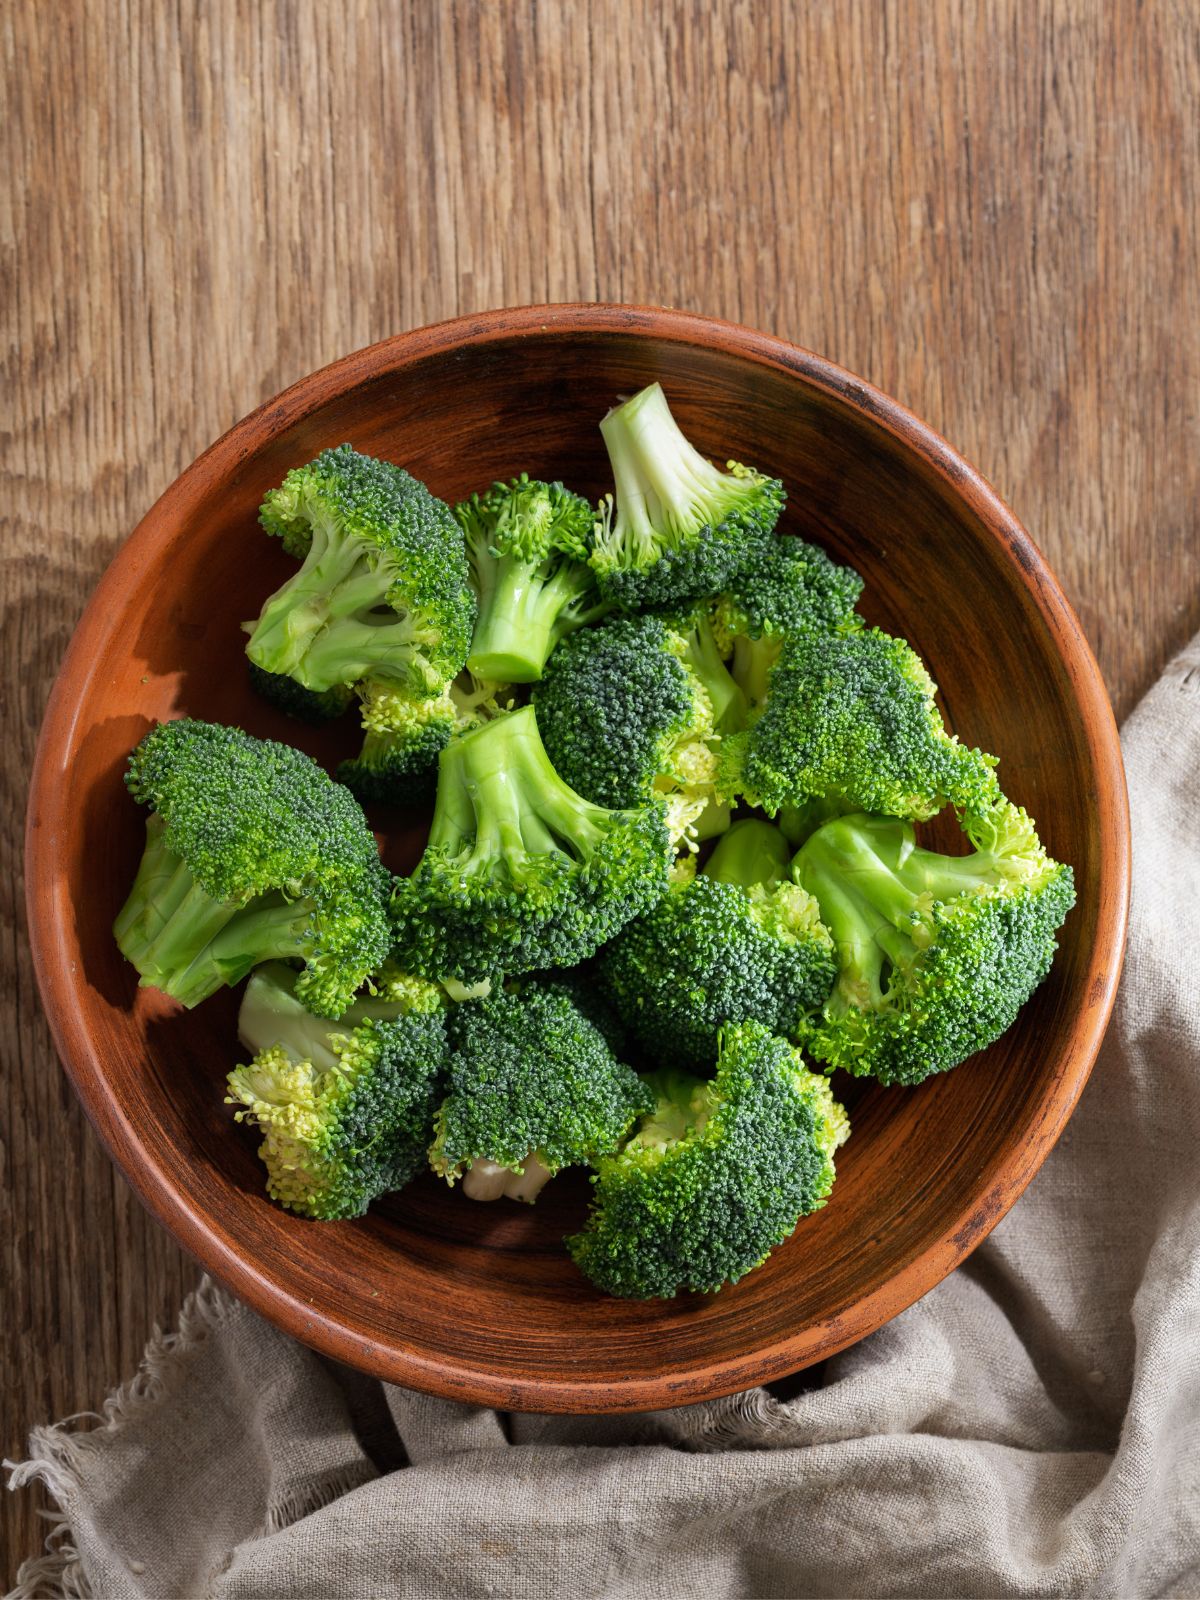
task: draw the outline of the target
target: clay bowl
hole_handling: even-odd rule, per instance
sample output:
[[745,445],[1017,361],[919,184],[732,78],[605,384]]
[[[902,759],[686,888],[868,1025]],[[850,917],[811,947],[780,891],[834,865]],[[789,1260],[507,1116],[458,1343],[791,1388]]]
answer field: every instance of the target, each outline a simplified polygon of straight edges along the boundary
[[[1118,741],[1099,673],[1066,599],[1022,527],[971,467],[900,406],[826,360],[763,334],[677,312],[583,305],[503,311],[415,331],[357,353],[305,379],[234,427],[169,488],[121,549],[80,621],[49,704],[36,763],[28,825],[28,912],[42,995],[62,1059],[89,1116],[136,1193],[181,1244],[236,1294],[304,1343],[388,1380],[459,1399],[514,1409],[585,1412],[653,1408],[711,1397],[799,1370],[867,1335],[938,1282],[986,1235],[1029,1182],[1059,1135],[1091,1069],[1109,1013],[1121,959],[1128,889],[1128,821]],[[953,729],[1001,756],[1005,788],[1039,820],[1048,848],[1075,866],[1080,894],[1052,974],[1008,1034],[985,1054],[912,1092],[837,1082],[853,1103],[854,1129],[831,1201],[758,1271],[719,1296],[640,1304],[604,1298],[579,1278],[559,1242],[584,1214],[588,1185],[572,1176],[555,1184],[535,1208],[473,1203],[425,1178],[352,1223],[314,1225],[267,1202],[252,1135],[232,1124],[222,1080],[239,1056],[231,992],[186,1013],[136,983],[109,933],[140,856],[143,818],[121,787],[125,756],[154,720],[186,715],[234,722],[331,760],[356,746],[354,718],[316,735],[268,711],[247,688],[239,627],[290,568],[255,523],[260,498],[290,467],[343,440],[403,463],[447,500],[523,469],[596,495],[609,484],[597,421],[614,397],[660,379],[685,430],[707,454],[754,462],[783,475],[791,498],[786,524],[863,571],[870,619],[908,637],[932,667]],[[423,844],[420,816],[375,816],[390,866],[406,869]]]

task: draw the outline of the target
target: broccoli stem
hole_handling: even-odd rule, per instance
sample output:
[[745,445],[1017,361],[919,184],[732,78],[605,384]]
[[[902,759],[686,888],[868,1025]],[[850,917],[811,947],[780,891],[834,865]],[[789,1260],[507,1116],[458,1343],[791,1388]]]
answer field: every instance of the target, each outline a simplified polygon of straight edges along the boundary
[[729,496],[729,479],[704,458],[687,440],[672,416],[661,386],[655,383],[608,413],[600,425],[613,471],[618,520],[636,565],[647,565],[657,559],[661,537],[688,533],[717,519]]
[[770,674],[780,655],[782,640],[779,636],[766,635],[756,640],[740,635],[735,640],[732,676],[744,695],[751,715],[756,716],[762,711],[768,695]]
[[563,614],[592,587],[592,574],[584,565],[563,560],[547,579],[540,578],[536,567],[509,553],[492,559],[491,581],[480,596],[480,608],[468,666],[479,678],[506,683],[535,682],[541,678],[545,663],[562,633],[575,626],[575,619]]
[[745,818],[733,824],[719,841],[703,870],[706,877],[747,888],[763,885],[773,886],[784,879],[790,866],[791,852],[786,839],[778,828],[757,818]]
[[531,706],[489,722],[457,740],[442,753],[436,804],[429,843],[456,856],[471,847],[463,871],[494,869],[496,859],[540,853],[567,853],[580,860],[602,836],[599,822],[607,813],[583,800],[558,777],[544,749]]
[[717,645],[712,629],[707,620],[701,617],[689,633],[686,659],[707,692],[712,706],[714,728],[720,733],[744,723],[746,704],[743,692],[730,673]]
[[268,598],[252,630],[247,652],[251,660],[266,671],[294,676],[313,689],[330,689],[338,679],[316,683],[301,674],[312,639],[329,623],[335,596],[343,585],[351,586],[357,610],[363,605],[363,577],[374,580],[375,598],[367,603],[374,605],[386,602],[386,581],[369,570],[364,543],[339,529],[311,506],[311,543],[300,569]]

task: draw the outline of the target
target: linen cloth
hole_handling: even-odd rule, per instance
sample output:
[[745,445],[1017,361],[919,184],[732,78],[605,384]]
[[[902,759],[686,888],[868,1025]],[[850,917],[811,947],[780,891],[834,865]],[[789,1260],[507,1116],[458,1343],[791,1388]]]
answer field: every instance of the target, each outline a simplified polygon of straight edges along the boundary
[[153,1340],[139,1376],[109,1399],[97,1427],[37,1429],[11,1487],[42,1480],[61,1511],[44,1557],[26,1564],[17,1593],[135,1597],[602,1596],[606,1597],[1200,1595],[1200,939],[1200,638],[1169,667],[1124,729],[1136,851],[1131,940],[1114,1022],[1076,1116],[1027,1194],[963,1267],[887,1327],[827,1364],[820,1387],[783,1400],[762,1389],[701,1406],[631,1417],[577,1418],[501,1415],[390,1388],[330,1367],[206,1282],[184,1309],[178,1334]]

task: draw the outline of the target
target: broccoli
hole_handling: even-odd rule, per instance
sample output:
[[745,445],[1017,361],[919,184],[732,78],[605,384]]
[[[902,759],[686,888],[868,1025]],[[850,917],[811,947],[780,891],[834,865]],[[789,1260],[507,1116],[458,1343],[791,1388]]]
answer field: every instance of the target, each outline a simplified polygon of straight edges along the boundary
[[768,542],[749,567],[735,576],[714,607],[714,629],[724,655],[733,657],[732,674],[745,696],[752,715],[765,703],[769,672],[778,658],[783,641],[792,634],[846,632],[861,626],[853,610],[863,590],[863,579],[853,568],[837,566],[822,550],[793,536],[777,536]]
[[419,698],[385,681],[368,679],[359,687],[364,740],[358,757],[341,762],[336,775],[364,804],[375,803],[415,806],[432,801],[436,785],[438,755],[455,734],[469,731],[511,706],[507,686],[477,681],[470,672],[463,672],[439,696]]
[[1074,902],[1073,872],[1047,856],[1025,812],[1003,800],[970,825],[974,853],[950,857],[916,846],[911,826],[899,820],[855,814],[830,822],[810,837],[794,859],[798,880],[815,898],[837,948],[838,977],[824,1011],[804,1036],[805,1047],[824,1063],[889,1084],[911,1084],[953,1067],[1000,1036],[1050,969],[1058,930]]
[[282,486],[266,495],[260,514],[261,525],[302,562],[301,569],[267,600],[256,623],[246,624],[250,661],[270,673],[292,677],[304,687],[320,692],[370,676],[396,682],[415,694],[438,695],[466,662],[475,615],[462,532],[448,508],[402,468],[367,456],[343,445],[288,473]]
[[814,797],[841,803],[843,811],[866,810],[917,820],[929,818],[949,802],[970,815],[986,811],[999,797],[994,758],[963,746],[946,731],[934,699],[935,687],[918,656],[904,641],[872,629],[845,634],[794,634],[784,639],[777,664],[771,669],[766,704],[746,729],[721,743],[719,788],[727,795],[740,795],[773,815],[786,803],[797,807]]
[[296,958],[305,964],[296,992],[310,1010],[328,1017],[338,1017],[366,976],[384,960],[390,944],[387,903],[390,880],[356,800],[307,756],[284,744],[256,739],[238,729],[188,719],[157,725],[131,755],[126,781],[133,798],[150,808],[145,851],[130,895],[114,926],[118,946],[139,972],[143,985],[154,986],[191,1008],[223,986],[237,984],[254,966],[274,958]]
[[797,849],[819,828],[827,822],[848,814],[858,808],[838,798],[811,798],[798,805],[782,805],[775,818],[777,826],[793,849]]
[[578,964],[665,891],[670,858],[662,809],[652,804],[637,810],[609,810],[585,800],[558,777],[543,746],[533,707],[524,707],[452,741],[441,753],[436,803],[427,849],[410,878],[397,881],[392,904],[401,963],[423,975],[473,982],[486,977]]
[[[714,752],[715,704],[726,711],[738,696],[703,620],[691,615],[677,620],[651,614],[609,620],[566,639],[548,662],[545,676],[533,695],[549,759],[566,782],[592,802],[612,808],[638,807],[657,795],[666,802],[671,840],[695,835],[697,822],[713,798],[718,761]],[[703,634],[707,633],[710,654],[704,655]]]
[[507,484],[497,483],[483,495],[476,494],[452,508],[465,535],[468,560],[479,607],[468,667],[482,679],[524,684],[538,680],[554,646],[569,633],[593,621],[612,608],[599,597],[595,575],[588,564],[596,515],[589,502],[555,482],[547,484],[522,475]]
[[604,501],[591,558],[603,596],[631,611],[719,593],[735,573],[756,561],[776,525],[785,499],[783,484],[731,461],[722,473],[695,450],[675,422],[660,384],[654,383],[610,411],[600,424],[613,472],[615,494]]
[[252,688],[267,702],[286,715],[314,725],[332,720],[344,713],[354,699],[354,691],[351,685],[338,684],[324,691],[308,690],[294,678],[280,674],[268,672],[249,661],[249,676]]
[[700,877],[676,882],[656,906],[626,926],[600,954],[600,969],[607,994],[638,1040],[649,1051],[691,1067],[712,1061],[719,1031],[725,1024],[755,1019],[779,1034],[795,1034],[805,1013],[819,1008],[828,995],[836,973],[833,946],[812,896],[789,880],[791,851],[779,830],[763,820],[748,818],[735,823],[721,839]]
[[583,1273],[605,1292],[631,1298],[671,1298],[681,1289],[711,1293],[760,1266],[773,1247],[791,1235],[799,1218],[824,1205],[834,1182],[834,1152],[849,1135],[849,1121],[823,1078],[808,1071],[796,1049],[755,1021],[728,1027],[720,1037],[715,1078],[705,1082],[671,1068],[650,1077],[658,1106],[617,1154],[597,1160],[593,1209],[584,1231],[566,1240],[569,1251]]
[[548,1179],[564,1166],[586,1163],[615,1150],[638,1116],[654,1104],[636,1073],[617,1059],[601,1031],[575,1002],[564,984],[527,982],[514,993],[498,992],[486,999],[460,1006],[450,1018],[451,1050],[448,1092],[435,1116],[436,1135],[429,1154],[433,1170],[451,1184],[461,1177],[466,1195],[483,1201],[506,1196],[531,1202]]
[[296,975],[287,968],[274,963],[253,973],[239,1013],[239,1034],[252,1059],[229,1074],[227,1103],[239,1106],[235,1119],[257,1125],[264,1136],[259,1152],[266,1166],[268,1193],[287,1208],[308,1217],[330,1220],[361,1215],[374,1198],[402,1187],[424,1167],[434,1111],[448,1056],[443,1013],[431,990],[410,989],[401,1000],[377,998],[357,1002],[335,1023],[315,1019],[296,996]]

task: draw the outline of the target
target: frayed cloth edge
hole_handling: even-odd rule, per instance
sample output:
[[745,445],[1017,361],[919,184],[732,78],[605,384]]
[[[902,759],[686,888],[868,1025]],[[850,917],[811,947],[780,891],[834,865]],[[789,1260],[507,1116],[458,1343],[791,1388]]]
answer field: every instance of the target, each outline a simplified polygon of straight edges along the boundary
[[5,1600],[90,1600],[93,1590],[72,1534],[79,1478],[85,1460],[97,1441],[122,1429],[131,1419],[158,1405],[174,1386],[182,1371],[183,1360],[238,1304],[205,1275],[182,1307],[176,1331],[166,1333],[154,1326],[136,1375],[105,1398],[100,1412],[79,1413],[56,1424],[34,1428],[29,1437],[29,1458],[21,1462],[3,1461],[9,1473],[8,1487],[12,1492],[40,1482],[55,1508],[46,1514],[52,1524],[42,1554],[28,1558],[19,1569],[15,1586]]

